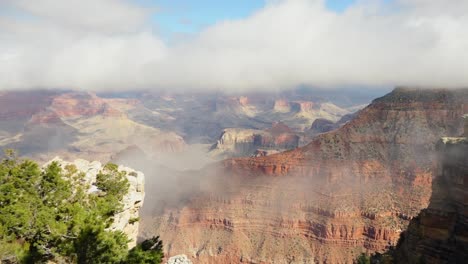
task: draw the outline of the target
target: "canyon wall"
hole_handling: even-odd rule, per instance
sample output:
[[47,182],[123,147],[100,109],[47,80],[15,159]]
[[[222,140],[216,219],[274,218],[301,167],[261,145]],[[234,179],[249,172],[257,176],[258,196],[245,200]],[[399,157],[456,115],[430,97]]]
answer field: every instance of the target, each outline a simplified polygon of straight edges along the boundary
[[[432,188],[432,196],[428,207],[420,212],[418,216],[412,219],[407,229],[402,235],[397,247],[394,252],[396,263],[426,263],[430,264],[465,263],[468,258],[468,141],[467,136],[468,128],[465,127],[465,137],[442,138],[437,145],[438,160],[439,162]],[[468,118],[464,124],[468,125]]]
[[264,157],[229,159],[200,171],[192,171],[177,179],[181,187],[188,186],[196,190],[176,206],[170,206],[148,218],[142,219],[141,236],[160,234],[165,243],[166,253],[170,255],[185,253],[196,263],[351,263],[362,252],[381,252],[397,242],[400,232],[406,228],[410,220],[428,205],[431,193],[432,173],[436,165],[435,144],[442,135],[459,136],[463,130],[462,115],[468,111],[468,90],[438,90],[398,88],[386,96],[376,99],[353,119],[337,130],[319,135],[309,144],[304,147]]
[[93,93],[87,92],[61,92],[39,91],[29,91],[25,92],[8,92],[0,93],[0,147],[16,149],[19,153],[44,163],[55,156],[73,159],[86,156],[93,160],[108,161],[112,155],[135,144],[149,153],[162,153],[182,151],[186,145],[184,139],[174,132],[162,130],[136,122],[129,117],[128,112],[140,105],[139,101],[134,99],[115,99],[102,98]]
[[296,133],[288,127],[280,122],[272,123],[272,128],[261,130],[237,128],[229,128],[224,130],[216,144],[212,145],[211,154],[220,157],[236,157],[240,156],[265,155],[271,153],[272,151],[277,152],[297,148],[303,137],[302,133]]

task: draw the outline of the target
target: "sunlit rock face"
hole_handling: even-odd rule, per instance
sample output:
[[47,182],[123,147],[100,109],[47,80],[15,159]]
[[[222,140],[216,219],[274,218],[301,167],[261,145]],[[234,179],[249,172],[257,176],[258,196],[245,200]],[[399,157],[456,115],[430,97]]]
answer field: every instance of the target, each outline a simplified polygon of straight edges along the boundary
[[230,128],[224,130],[216,144],[212,146],[211,154],[217,156],[225,157],[248,156],[256,155],[259,153],[267,154],[292,149],[298,147],[303,136],[301,133],[296,133],[287,126],[279,122],[277,122],[272,124],[271,128],[264,130],[247,129],[237,128]]
[[[136,246],[139,226],[139,211],[143,204],[145,194],[144,189],[144,177],[143,173],[124,166],[119,166],[118,171],[126,173],[126,176],[129,183],[129,188],[127,194],[122,198],[123,209],[113,217],[113,222],[109,229],[123,231],[131,240],[128,244],[129,248]],[[52,162],[58,162],[63,169],[65,169],[67,165],[73,165],[77,168],[77,173],[84,173],[84,177],[81,183],[83,187],[86,186],[89,194],[101,192],[96,185],[96,177],[99,172],[103,170],[103,164],[97,161],[89,161],[81,159],[78,159],[72,162],[67,162],[57,157],[43,165],[46,166]]]
[[351,263],[362,252],[384,251],[391,245],[395,245],[401,232],[422,208],[427,207],[431,193],[433,174],[437,164],[435,144],[443,135],[458,136],[463,133],[463,114],[468,111],[468,90],[434,90],[399,88],[383,97],[376,99],[353,119],[336,130],[319,135],[306,146],[270,156],[229,159],[200,171],[193,171],[178,178],[181,188],[188,186],[195,190],[176,206],[169,206],[142,221],[142,235],[160,234],[165,243],[167,254],[186,253],[194,263],[237,263],[241,262],[268,263]]
[[[468,142],[466,135],[468,129],[465,125],[464,137],[444,137],[437,143],[438,164],[436,172],[436,177],[433,182],[431,199],[428,207],[420,212],[410,223],[407,230],[403,233],[394,254],[398,263],[431,263],[435,264],[450,263],[465,263],[468,258]],[[467,118],[464,125],[468,124]]]

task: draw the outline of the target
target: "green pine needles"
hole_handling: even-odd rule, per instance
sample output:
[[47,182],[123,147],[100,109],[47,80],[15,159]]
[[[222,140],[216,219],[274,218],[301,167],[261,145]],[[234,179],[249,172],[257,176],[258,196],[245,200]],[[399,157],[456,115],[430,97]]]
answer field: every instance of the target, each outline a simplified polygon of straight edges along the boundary
[[14,151],[6,150],[4,159],[0,161],[0,261],[10,263],[44,263],[50,260],[61,263],[160,263],[163,257],[162,244],[158,236],[148,240],[128,251],[127,244],[130,240],[122,231],[111,231],[107,229],[112,223],[114,215],[122,210],[122,200],[128,191],[129,185],[125,172],[118,171],[118,165],[108,163],[96,177],[96,182],[99,192],[88,193],[89,186],[83,186],[85,175],[77,170],[74,165],[68,165],[63,169],[57,162],[53,162],[42,170],[35,161],[18,159]]

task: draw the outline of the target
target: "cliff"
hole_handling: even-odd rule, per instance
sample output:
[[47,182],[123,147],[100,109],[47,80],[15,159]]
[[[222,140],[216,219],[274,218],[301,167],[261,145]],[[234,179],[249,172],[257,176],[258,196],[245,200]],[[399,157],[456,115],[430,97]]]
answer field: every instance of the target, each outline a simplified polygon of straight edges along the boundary
[[[115,215],[110,230],[122,230],[131,240],[128,244],[129,248],[136,246],[139,226],[139,211],[143,204],[145,194],[144,189],[144,175],[140,172],[124,166],[119,166],[117,170],[126,172],[127,179],[130,185],[127,193],[122,200],[123,210]],[[77,169],[76,174],[80,173],[84,173],[85,176],[82,183],[83,185],[88,187],[88,193],[96,193],[100,191],[95,185],[96,179],[96,175],[103,169],[103,165],[97,161],[90,162],[85,160],[79,159],[72,162],[67,162],[57,157],[44,165],[44,167],[54,161],[58,162],[62,168],[73,164]]]
[[108,161],[113,154],[124,150],[130,146],[136,145],[148,152],[180,152],[186,145],[184,139],[179,135],[171,131],[166,132],[137,122],[129,117],[129,113],[140,104],[137,99],[103,98],[89,92],[65,92],[29,91],[27,92],[7,92],[0,94],[0,147],[15,149],[31,158],[45,162],[55,156],[59,156],[70,159],[86,156],[94,160]]
[[438,165],[436,172],[436,177],[433,182],[431,199],[427,208],[422,210],[410,223],[407,230],[403,233],[395,251],[396,263],[426,263],[431,264],[454,263],[465,263],[468,258],[468,151],[467,127],[465,133],[464,137],[452,138],[443,138],[437,143]]
[[295,133],[287,126],[279,122],[275,122],[270,129],[262,130],[235,128],[229,128],[224,130],[216,144],[212,146],[211,153],[214,155],[224,157],[249,156],[255,155],[258,153],[265,153],[277,152],[297,148],[301,139],[301,133]]
[[178,206],[165,208],[164,212],[151,219],[144,219],[143,234],[159,233],[166,244],[166,252],[173,254],[179,252],[186,252],[195,263],[245,262],[264,263],[351,263],[362,252],[381,252],[397,242],[400,232],[406,228],[410,220],[428,205],[431,193],[432,173],[436,164],[435,144],[442,135],[459,136],[463,128],[462,114],[468,111],[468,90],[438,90],[398,88],[386,96],[376,99],[353,119],[338,129],[318,136],[309,144],[304,147],[264,157],[229,159],[199,172],[192,172],[180,181],[182,185],[190,183],[190,178],[197,179],[196,187],[198,191]]

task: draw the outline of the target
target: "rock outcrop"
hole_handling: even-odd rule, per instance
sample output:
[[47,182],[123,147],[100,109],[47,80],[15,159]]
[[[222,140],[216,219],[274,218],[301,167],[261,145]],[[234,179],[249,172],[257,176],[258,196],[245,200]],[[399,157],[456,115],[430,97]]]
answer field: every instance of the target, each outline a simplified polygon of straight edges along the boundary
[[336,126],[334,122],[326,119],[321,118],[317,118],[312,124],[310,130],[311,130],[315,133],[322,133],[330,131],[336,128]]
[[256,155],[259,153],[269,154],[273,151],[278,152],[295,148],[299,146],[301,137],[300,133],[295,133],[288,127],[282,123],[278,122],[274,122],[272,127],[266,130],[243,129],[239,128],[233,128],[225,129],[216,144],[212,148],[211,153],[214,155],[224,157],[249,156]]
[[191,172],[184,178],[179,179],[182,185],[191,184],[191,180],[198,191],[177,206],[165,208],[164,212],[151,219],[144,219],[142,227],[143,235],[160,234],[165,243],[167,253],[186,252],[195,263],[237,263],[241,262],[268,263],[351,263],[362,252],[380,252],[397,242],[400,232],[405,229],[411,219],[427,206],[431,193],[432,173],[436,165],[435,144],[442,135],[459,136],[463,129],[462,113],[468,112],[468,90],[431,90],[399,88],[385,96],[374,100],[372,104],[360,111],[356,117],[337,130],[319,135],[309,144],[304,147],[264,157],[230,159],[199,172]]
[[345,115],[336,122],[327,119],[321,118],[316,119],[312,124],[310,128],[307,132],[307,134],[309,134],[313,136],[322,133],[328,132],[336,129],[342,126],[351,120],[356,116],[357,116],[357,112],[354,113]]
[[466,263],[468,256],[468,140],[467,136],[468,130],[468,117],[465,122],[465,133],[463,137],[442,138],[437,145],[438,160],[439,164],[436,171],[436,177],[433,182],[432,193],[429,206],[421,211],[418,216],[412,219],[407,229],[402,235],[395,252],[396,263],[426,263],[431,264]]
[[[139,226],[139,211],[143,204],[145,194],[144,189],[144,177],[143,173],[120,165],[117,171],[125,171],[129,185],[128,193],[124,196],[122,201],[123,207],[122,211],[114,215],[112,224],[109,230],[122,230],[131,240],[128,244],[130,249],[136,245]],[[67,162],[57,157],[43,165],[45,166],[54,161],[59,163],[64,170],[69,165],[73,165],[77,168],[77,173],[84,173],[85,177],[83,179],[82,185],[88,187],[88,193],[92,193],[101,191],[95,186],[97,174],[104,169],[102,164],[97,161],[89,161],[81,159],[78,159],[72,162]]]
[[181,254],[183,255],[177,255],[170,258],[168,260],[167,264],[192,264],[192,263],[189,258],[185,255]]

